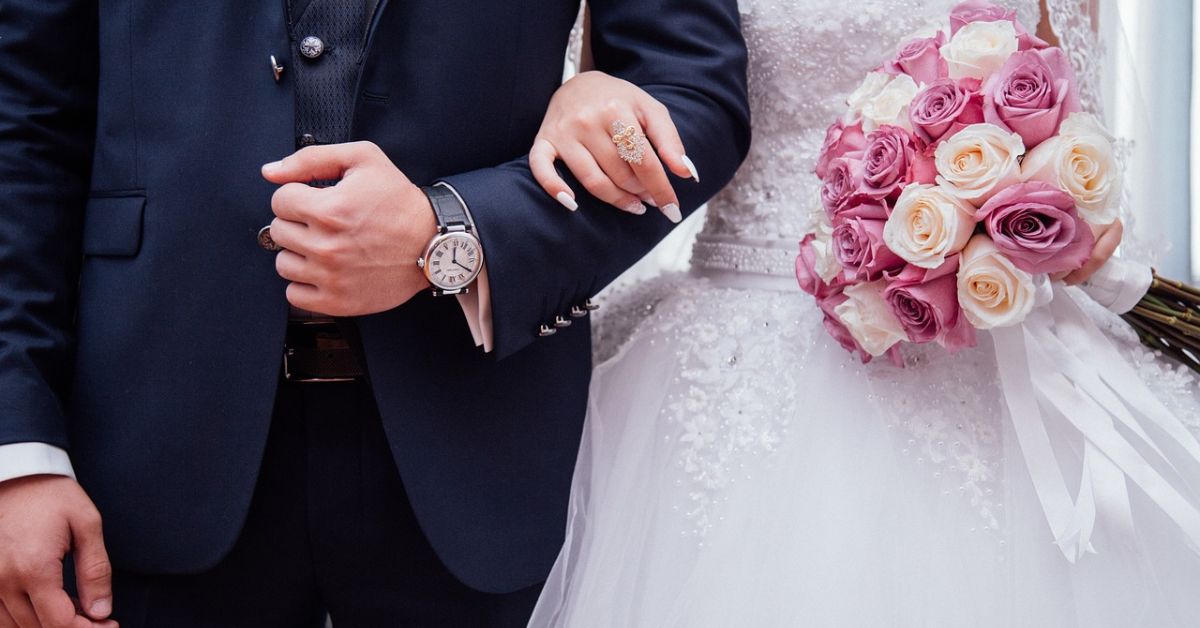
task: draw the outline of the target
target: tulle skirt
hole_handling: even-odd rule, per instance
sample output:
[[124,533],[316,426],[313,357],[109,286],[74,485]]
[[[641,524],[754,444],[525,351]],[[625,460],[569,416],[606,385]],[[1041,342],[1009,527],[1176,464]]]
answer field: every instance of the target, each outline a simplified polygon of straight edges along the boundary
[[[1200,559],[1174,526],[1131,487],[1138,537],[1133,542],[1098,525],[1093,553],[1071,565],[1055,544],[999,403],[994,360],[986,345],[949,357],[938,351],[910,352],[908,368],[859,364],[825,336],[815,304],[787,283],[757,286],[737,277],[711,280],[676,273],[620,297],[598,331],[601,362],[594,375],[587,423],[572,491],[567,538],[530,625],[534,626],[633,627],[781,626],[838,627],[1200,626]],[[1191,421],[1197,414],[1193,379],[1126,343],[1125,348],[1158,395]]]

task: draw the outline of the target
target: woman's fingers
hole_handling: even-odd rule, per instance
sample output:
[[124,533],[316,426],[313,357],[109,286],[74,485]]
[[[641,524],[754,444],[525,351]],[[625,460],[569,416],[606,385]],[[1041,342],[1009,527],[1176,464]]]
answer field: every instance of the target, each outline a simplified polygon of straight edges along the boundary
[[1103,228],[1099,232],[1091,256],[1084,266],[1070,273],[1064,278],[1064,282],[1069,285],[1077,285],[1087,280],[1111,258],[1122,241],[1123,235],[1123,223],[1119,220]]
[[661,160],[674,174],[682,178],[690,178],[696,182],[700,181],[699,173],[691,159],[687,157],[682,140],[666,106],[644,92],[638,97],[638,105],[645,132]]
[[535,179],[547,193],[570,211],[577,211],[578,205],[574,193],[560,176],[555,168],[554,163],[558,157],[558,152],[554,145],[547,139],[540,137],[535,140],[529,155],[530,168]]
[[560,157],[582,185],[595,197],[626,212],[640,214],[645,213],[645,208],[640,199],[617,186],[601,168],[589,150],[579,143],[560,148]]
[[[623,130],[607,138],[607,147],[602,139],[598,137],[587,146],[595,154],[602,154],[605,150],[626,161],[652,200],[654,205],[673,222],[679,223],[682,218],[677,196],[666,174],[664,166],[650,146],[639,125],[629,122],[630,118],[618,121],[625,126]],[[638,151],[639,143],[642,150]]]

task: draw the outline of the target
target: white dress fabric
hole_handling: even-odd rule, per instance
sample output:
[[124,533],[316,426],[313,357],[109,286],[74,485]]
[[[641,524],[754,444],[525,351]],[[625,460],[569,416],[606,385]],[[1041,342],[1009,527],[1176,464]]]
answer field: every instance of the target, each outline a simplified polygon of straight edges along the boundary
[[[990,341],[951,357],[935,347],[906,349],[907,368],[857,362],[826,335],[817,306],[797,286],[792,272],[798,239],[809,229],[818,183],[811,171],[827,125],[843,111],[845,95],[907,35],[945,20],[953,0],[742,0],[742,20],[750,52],[750,90],[755,136],[749,157],[730,187],[712,202],[693,252],[692,271],[642,282],[609,298],[596,330],[597,366],[571,502],[566,542],[530,624],[539,627],[825,627],[1133,627],[1200,626],[1200,558],[1175,527],[1133,487],[1130,491],[1138,536],[1135,544],[1097,524],[1093,553],[1071,565],[1055,544],[1006,420]],[[1192,430],[1200,426],[1200,411],[1191,374],[1142,350],[1122,322],[1079,297],[1156,394]],[[1039,22],[1038,0],[1009,2],[1031,28]]]

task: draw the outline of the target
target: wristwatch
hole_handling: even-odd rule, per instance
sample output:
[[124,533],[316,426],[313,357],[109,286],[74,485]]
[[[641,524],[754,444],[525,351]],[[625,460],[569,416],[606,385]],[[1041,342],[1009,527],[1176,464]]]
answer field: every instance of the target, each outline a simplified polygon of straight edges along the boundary
[[429,243],[423,256],[416,261],[433,287],[433,296],[468,293],[471,285],[481,272],[484,261],[482,246],[475,232],[474,224],[465,203],[454,189],[444,182],[421,188],[429,199],[436,218],[438,231]]

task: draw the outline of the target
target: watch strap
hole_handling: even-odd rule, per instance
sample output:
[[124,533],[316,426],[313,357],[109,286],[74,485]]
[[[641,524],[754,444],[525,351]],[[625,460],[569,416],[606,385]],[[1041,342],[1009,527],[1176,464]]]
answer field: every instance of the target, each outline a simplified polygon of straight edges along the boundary
[[449,186],[440,183],[422,188],[430,202],[438,224],[439,232],[444,233],[454,230],[465,230],[470,231],[472,227],[467,209],[459,197]]

